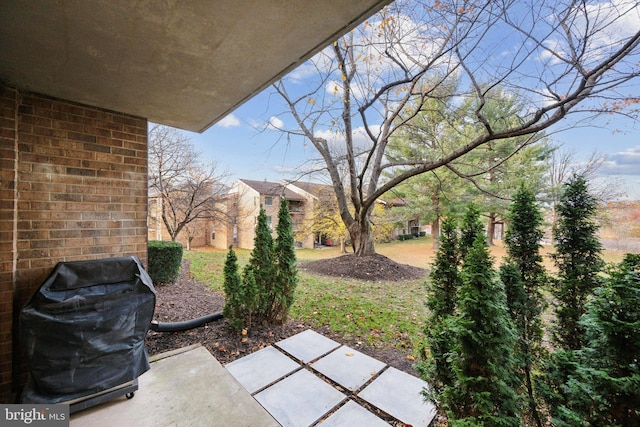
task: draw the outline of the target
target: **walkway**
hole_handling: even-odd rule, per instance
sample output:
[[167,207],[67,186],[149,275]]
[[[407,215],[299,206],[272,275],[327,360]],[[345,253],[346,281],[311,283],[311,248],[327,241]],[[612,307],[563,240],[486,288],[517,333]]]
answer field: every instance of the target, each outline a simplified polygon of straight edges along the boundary
[[391,418],[402,423],[416,427],[427,427],[435,416],[435,408],[432,404],[424,402],[421,392],[427,385],[423,380],[398,370],[353,349],[340,344],[311,330],[307,330],[226,365],[227,369],[283,427],[317,426],[322,427],[345,426],[388,426],[382,418]]
[[421,392],[427,384],[418,378],[405,373],[310,330],[307,330],[282,341],[223,366],[203,346],[193,346],[156,356],[151,361],[151,369],[138,378],[139,388],[131,400],[121,397],[72,415],[70,426],[75,427],[111,427],[115,426],[158,427],[209,427],[213,426],[234,427],[283,427],[388,426],[387,420],[396,425],[410,425],[414,427],[428,427],[435,415],[434,405],[424,402]]

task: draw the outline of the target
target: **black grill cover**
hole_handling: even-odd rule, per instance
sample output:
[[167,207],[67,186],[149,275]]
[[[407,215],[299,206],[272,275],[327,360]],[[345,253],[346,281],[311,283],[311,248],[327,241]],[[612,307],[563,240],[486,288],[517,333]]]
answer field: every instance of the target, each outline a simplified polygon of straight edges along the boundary
[[55,403],[76,399],[130,382],[150,368],[144,340],[153,316],[155,305],[155,292],[151,279],[136,256],[95,260],[58,263],[53,271],[20,314],[20,337],[27,354],[32,379],[21,396],[24,403]]

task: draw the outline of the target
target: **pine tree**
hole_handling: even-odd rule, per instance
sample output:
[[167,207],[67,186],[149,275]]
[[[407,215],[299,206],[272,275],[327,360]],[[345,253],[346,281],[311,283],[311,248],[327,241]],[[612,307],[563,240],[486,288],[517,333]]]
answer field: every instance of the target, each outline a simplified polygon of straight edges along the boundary
[[247,280],[249,270],[254,281],[258,299],[256,311],[256,315],[260,320],[264,320],[268,314],[269,310],[269,295],[275,273],[273,240],[265,211],[261,205],[257,221],[256,230],[255,228],[254,246],[249,261],[245,270],[244,279]]
[[543,331],[541,313],[545,309],[541,291],[547,282],[547,278],[540,253],[542,233],[542,215],[536,204],[534,194],[522,184],[514,196],[508,216],[509,227],[506,233],[505,240],[508,257],[500,270],[500,276],[505,288],[509,311],[518,336],[517,353],[528,402],[528,413],[538,426],[542,425],[534,393],[533,374],[536,362],[542,356],[542,341]]
[[293,230],[287,199],[283,197],[280,206],[278,215],[277,236],[275,243],[275,258],[277,269],[270,297],[270,313],[269,320],[273,322],[279,322],[284,323],[288,316],[289,310],[293,303],[295,290],[298,282]]
[[461,285],[461,279],[459,271],[460,259],[456,222],[454,218],[449,218],[442,223],[442,233],[439,239],[439,249],[436,254],[434,263],[427,284],[427,300],[426,304],[430,311],[425,332],[427,346],[424,352],[426,358],[417,368],[423,378],[430,384],[431,388],[425,391],[425,396],[438,404],[440,394],[444,386],[449,386],[453,384],[454,376],[450,365],[447,360],[452,350],[454,337],[451,328],[450,322],[455,312],[457,293]]
[[496,278],[484,233],[480,232],[466,255],[462,269],[463,283],[459,293],[459,313],[456,317],[453,330],[456,336],[456,345],[451,356],[451,364],[456,376],[455,384],[445,387],[441,396],[442,406],[447,411],[451,425],[519,426],[518,399],[513,389],[513,371],[516,365],[513,355],[515,340],[512,324],[507,310],[504,289]]
[[594,219],[598,201],[589,194],[586,179],[581,176],[574,176],[564,186],[564,190],[557,207],[559,217],[554,234],[556,251],[553,258],[558,269],[558,277],[555,283],[554,295],[559,303],[556,310],[557,322],[554,337],[558,347],[567,350],[577,350],[582,347],[584,339],[584,329],[579,322],[585,311],[586,303],[600,283],[598,275],[605,266],[600,256],[602,246],[597,236],[598,226]]

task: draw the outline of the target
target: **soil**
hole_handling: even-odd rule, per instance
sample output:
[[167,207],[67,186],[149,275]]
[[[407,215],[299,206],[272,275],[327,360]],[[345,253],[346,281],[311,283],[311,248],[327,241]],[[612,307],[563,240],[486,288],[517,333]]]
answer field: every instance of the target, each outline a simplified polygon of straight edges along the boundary
[[[148,350],[150,355],[164,352],[199,343],[206,347],[223,365],[308,329],[312,329],[342,344],[346,345],[407,373],[415,375],[415,371],[412,366],[415,362],[410,354],[394,348],[385,348],[373,347],[336,334],[327,328],[308,325],[292,318],[283,325],[262,325],[249,331],[247,335],[243,335],[232,328],[226,319],[222,319],[187,331],[164,333],[149,331],[146,341]],[[161,284],[156,286],[156,308],[153,320],[160,322],[173,322],[184,321],[221,311],[224,305],[224,296],[222,292],[211,290],[207,285],[196,280],[190,276],[188,260],[183,260],[180,276],[174,284]],[[403,280],[424,277],[425,270],[410,266],[399,264],[381,255],[377,255],[361,259],[349,255],[332,259],[303,263],[300,268],[313,273],[332,276],[347,277],[373,281],[384,280]]]
[[300,264],[300,269],[316,274],[334,277],[349,278],[368,281],[397,281],[412,280],[422,278],[427,274],[426,270],[412,266],[395,262],[384,256],[379,254],[362,257],[356,257],[352,255],[344,255],[339,257],[306,262]]

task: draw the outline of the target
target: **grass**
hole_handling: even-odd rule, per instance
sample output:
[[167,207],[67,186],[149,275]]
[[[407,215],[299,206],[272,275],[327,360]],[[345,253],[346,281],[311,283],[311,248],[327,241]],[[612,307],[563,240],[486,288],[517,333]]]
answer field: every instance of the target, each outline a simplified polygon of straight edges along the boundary
[[[423,329],[428,314],[424,304],[426,296],[423,280],[398,282],[383,282],[375,283],[315,276],[301,271],[291,317],[315,326],[326,326],[345,337],[373,345],[398,348],[415,357],[422,346]],[[435,253],[430,236],[419,239],[378,244],[375,250],[397,262],[428,269]],[[214,290],[223,290],[223,269],[227,251],[208,248],[204,251],[185,251],[185,257],[191,261],[191,272],[196,279],[208,284]],[[296,251],[299,262],[340,256],[338,248],[315,249],[317,250],[301,249]],[[607,262],[620,262],[623,256],[623,252],[603,251],[603,259]],[[241,269],[248,262],[250,250],[234,249]],[[499,244],[491,248],[497,266],[506,254],[504,248]],[[546,246],[542,252],[547,269],[553,272],[553,264],[549,256],[551,248]]]

